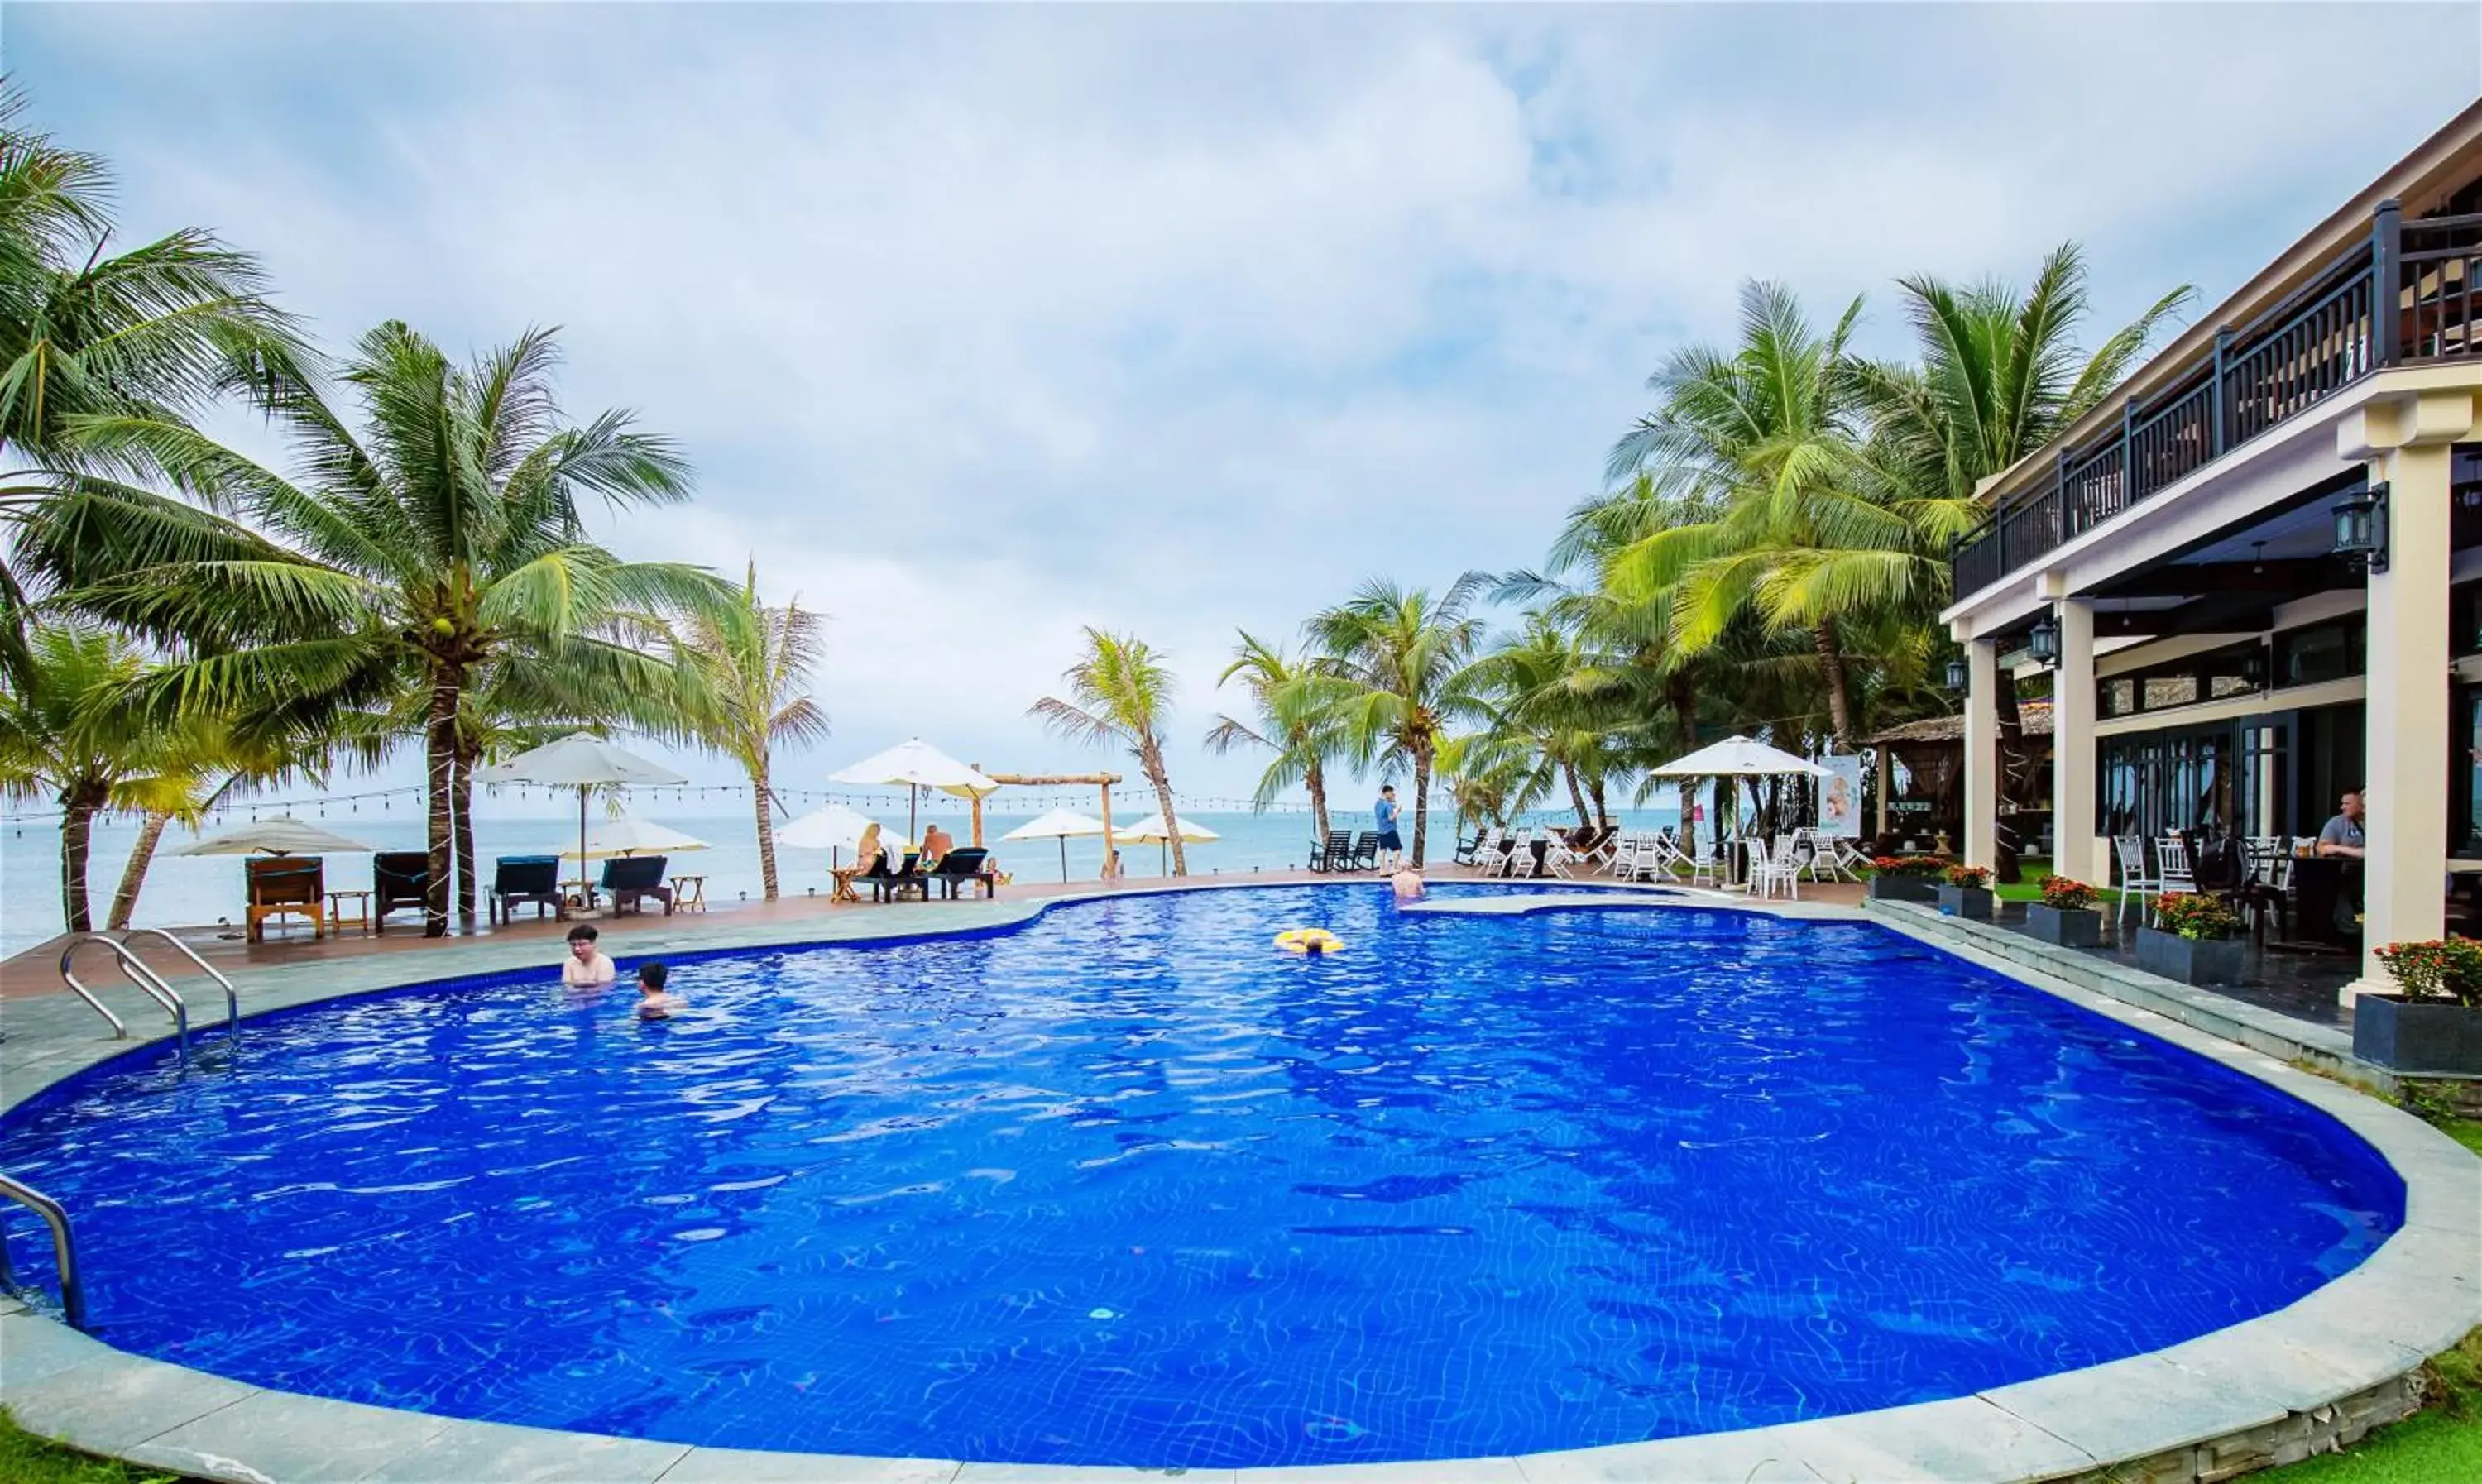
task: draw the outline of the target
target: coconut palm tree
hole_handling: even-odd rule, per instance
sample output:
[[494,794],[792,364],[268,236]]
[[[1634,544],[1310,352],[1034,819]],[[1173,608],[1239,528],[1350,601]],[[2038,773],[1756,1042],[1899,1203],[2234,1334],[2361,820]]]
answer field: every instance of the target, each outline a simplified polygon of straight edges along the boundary
[[690,732],[697,740],[741,763],[753,784],[765,900],[778,899],[779,884],[773,831],[772,753],[777,744],[808,744],[828,737],[828,717],[803,690],[824,645],[824,616],[801,607],[798,598],[780,607],[767,605],[759,598],[753,560],[746,572],[745,585],[730,602],[695,616],[687,626],[686,645],[710,702],[690,712]]
[[728,590],[702,570],[671,563],[626,563],[588,538],[581,498],[596,493],[618,509],[663,505],[687,498],[688,467],[667,441],[635,431],[621,411],[568,424],[553,395],[554,339],[540,330],[462,368],[405,324],[389,322],[364,335],[341,378],[362,412],[358,432],[312,383],[289,384],[270,406],[296,451],[298,472],[288,478],[174,421],[145,416],[81,417],[69,434],[81,449],[159,470],[197,506],[123,482],[88,477],[40,506],[24,526],[32,561],[84,610],[146,636],[190,644],[196,657],[173,667],[154,692],[158,702],[236,714],[386,710],[420,696],[429,808],[429,937],[447,932],[456,769],[466,689],[502,660],[618,708],[670,686],[669,619],[723,600]]
[[1069,699],[1044,697],[1029,708],[1028,714],[1042,719],[1057,734],[1092,745],[1127,747],[1155,791],[1171,845],[1174,875],[1186,876],[1185,857],[1160,739],[1171,715],[1175,677],[1157,651],[1135,636],[1115,634],[1091,626],[1084,629],[1085,653],[1061,676]]
[[1492,580],[1479,574],[1466,574],[1438,600],[1423,589],[1407,590],[1386,579],[1372,579],[1347,602],[1315,615],[1305,626],[1317,654],[1313,667],[1337,683],[1332,716],[1353,755],[1364,769],[1389,761],[1408,764],[1413,775],[1413,829],[1411,862],[1417,867],[1424,862],[1429,787],[1439,748],[1453,715],[1466,701],[1463,675],[1482,637],[1482,624],[1468,610]]
[[[12,518],[50,493],[64,476],[91,465],[94,456],[72,447],[66,432],[81,415],[140,416],[177,423],[192,417],[227,392],[263,390],[272,377],[297,378],[313,359],[291,320],[272,305],[257,262],[191,228],[113,254],[109,171],[98,156],[66,147],[22,122],[27,100],[16,89],[0,85],[0,519]],[[0,670],[16,674],[28,656],[23,641],[26,595],[20,575],[0,562]]]
[[1628,764],[1627,736],[1640,729],[1609,702],[1628,694],[1621,665],[1587,649],[1574,635],[1539,611],[1528,615],[1521,630],[1503,638],[1469,665],[1463,681],[1470,697],[1468,716],[1501,737],[1530,765],[1515,786],[1512,802],[1519,811],[1536,806],[1562,784],[1581,829],[1608,823],[1608,785]]
[[[2103,400],[2132,371],[2168,323],[2196,300],[2193,286],[2177,287],[2087,353],[2077,338],[2091,308],[2081,250],[2072,242],[2048,253],[2024,292],[1994,278],[1959,285],[1928,275],[1899,279],[1920,359],[1914,364],[1867,364],[1857,367],[1857,388],[1876,421],[1882,466],[1918,501],[1942,503],[1979,520],[1976,486],[2042,448]],[[1997,695],[2002,790],[2020,805],[2036,775],[2036,758],[2024,745],[2014,685],[2001,684]],[[2001,882],[2016,882],[2020,871],[2015,843],[2003,838],[1995,864]]]
[[1254,790],[1254,803],[1262,808],[1287,788],[1301,784],[1308,795],[1316,838],[1323,840],[1331,829],[1326,772],[1330,759],[1342,752],[1342,740],[1333,723],[1333,683],[1307,661],[1288,656],[1282,648],[1241,630],[1234,658],[1219,677],[1219,685],[1240,679],[1251,698],[1257,719],[1255,727],[1223,714],[1204,740],[1219,755],[1244,745],[1265,749],[1274,755]]
[[107,914],[106,931],[127,928],[164,832],[174,821],[196,827],[213,808],[241,792],[283,782],[298,775],[306,778],[314,787],[324,787],[327,762],[340,739],[330,737],[277,737],[216,716],[184,714],[173,717],[164,742],[163,783],[187,783],[186,791],[175,795],[169,786],[160,791],[145,811]]
[[195,799],[198,782],[194,761],[183,753],[177,731],[127,703],[128,693],[149,667],[149,659],[132,643],[92,623],[74,621],[40,626],[29,635],[29,668],[22,683],[0,688],[0,794],[16,800],[48,799],[61,808],[61,900],[64,924],[71,934],[92,930],[87,879],[92,822],[106,808],[179,813]]
[[1776,284],[1745,284],[1740,345],[1729,355],[1697,346],[1677,353],[1650,382],[1660,401],[1614,448],[1609,465],[1617,477],[1647,480],[1658,497],[1686,498],[1703,508],[1703,517],[1673,521],[1641,537],[1612,567],[1624,593],[1671,593],[1677,640],[1692,653],[1715,645],[1742,612],[1756,613],[1770,629],[1803,632],[1813,648],[1835,739],[1849,747],[1854,731],[1851,629],[1892,608],[1930,609],[1944,588],[1946,544],[1979,518],[1968,503],[1892,479],[1864,429],[1859,381],[1847,346],[1862,303],[1857,298],[1825,335],[1812,331],[1793,295]]

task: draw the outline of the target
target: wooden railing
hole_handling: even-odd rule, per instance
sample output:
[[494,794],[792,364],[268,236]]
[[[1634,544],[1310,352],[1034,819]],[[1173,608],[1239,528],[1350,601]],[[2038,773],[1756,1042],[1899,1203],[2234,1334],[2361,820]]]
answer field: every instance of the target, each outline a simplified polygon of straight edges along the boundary
[[[2059,451],[2051,468],[2004,497],[1989,522],[1958,543],[1952,554],[1953,592],[1960,596],[1990,585],[2193,474],[2215,459],[2341,391],[2373,369],[2473,357],[2482,328],[2482,214],[2401,222],[2395,201],[2378,207],[2367,242],[2343,253],[2304,287],[2238,329],[2228,328],[2159,393],[2124,402],[2118,427]],[[2373,318],[2373,285],[2387,285],[2396,312]]]

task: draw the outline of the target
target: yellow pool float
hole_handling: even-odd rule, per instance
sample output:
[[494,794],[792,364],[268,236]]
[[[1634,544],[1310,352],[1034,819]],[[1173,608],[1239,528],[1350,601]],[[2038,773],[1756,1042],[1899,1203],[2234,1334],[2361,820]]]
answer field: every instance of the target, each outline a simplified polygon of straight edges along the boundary
[[1321,954],[1341,950],[1344,945],[1341,940],[1324,928],[1301,928],[1279,933],[1274,940],[1275,946],[1285,951],[1304,954]]

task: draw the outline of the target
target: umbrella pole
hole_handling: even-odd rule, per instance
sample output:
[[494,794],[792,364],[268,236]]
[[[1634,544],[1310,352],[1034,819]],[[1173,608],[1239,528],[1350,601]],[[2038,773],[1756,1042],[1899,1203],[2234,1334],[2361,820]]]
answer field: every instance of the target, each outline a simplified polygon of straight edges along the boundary
[[582,886],[581,896],[582,904],[587,897],[583,885],[587,877],[587,812],[589,785],[579,784],[580,877]]
[[1065,885],[1069,880],[1066,857],[1066,835],[1057,837],[1061,861],[1062,880]]

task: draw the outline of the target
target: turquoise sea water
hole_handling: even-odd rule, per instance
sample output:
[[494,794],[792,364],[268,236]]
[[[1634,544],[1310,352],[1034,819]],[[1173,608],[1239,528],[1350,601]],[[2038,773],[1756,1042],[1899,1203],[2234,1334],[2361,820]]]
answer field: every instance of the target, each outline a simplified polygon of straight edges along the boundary
[[[632,816],[663,824],[708,842],[711,848],[673,859],[673,871],[704,873],[709,903],[720,905],[763,894],[753,818],[746,808],[728,810],[716,800],[676,802],[658,789],[630,807]],[[58,833],[50,824],[11,824],[0,830],[0,956],[21,951],[61,932]],[[182,858],[172,853],[191,835],[169,831],[148,874],[133,922],[142,926],[199,926],[240,916],[242,866],[234,858]],[[1200,875],[1289,869],[1303,865],[1311,830],[1307,811],[1201,812],[1191,817],[1221,835],[1218,842],[1190,846],[1190,870]],[[424,846],[424,822],[417,805],[400,799],[384,811],[372,803],[301,811],[313,822],[381,850],[419,850]],[[574,815],[477,819],[477,852],[487,878],[495,855],[544,853],[575,848]],[[986,815],[986,835],[1003,867],[1024,880],[1061,880],[1062,853],[1057,842],[1004,843],[999,836],[1041,811],[1036,809]],[[98,922],[107,908],[138,832],[135,821],[106,821],[95,830],[89,882]],[[829,852],[779,848],[779,883],[786,895],[828,888]],[[341,856],[329,860],[330,887],[359,889],[371,884],[368,857]],[[1066,870],[1070,879],[1093,879],[1098,871],[1099,840],[1069,840]],[[1164,854],[1153,846],[1123,846],[1123,862],[1131,878],[1162,874]],[[1446,860],[1453,847],[1451,816],[1434,810],[1431,859]],[[1672,824],[1677,813],[1667,808],[1622,814],[1624,822],[1648,829]],[[1116,820],[1124,824],[1153,810],[1152,801],[1116,796]],[[927,812],[964,841],[969,831],[962,812]],[[866,810],[901,828],[905,811],[900,802]],[[1335,815],[1338,828],[1370,829],[1365,811]],[[1061,802],[1092,815],[1090,800]],[[246,808],[228,817],[228,824],[248,821]]]

